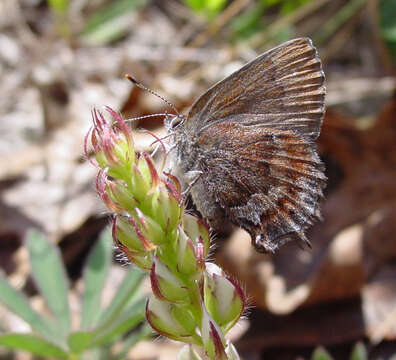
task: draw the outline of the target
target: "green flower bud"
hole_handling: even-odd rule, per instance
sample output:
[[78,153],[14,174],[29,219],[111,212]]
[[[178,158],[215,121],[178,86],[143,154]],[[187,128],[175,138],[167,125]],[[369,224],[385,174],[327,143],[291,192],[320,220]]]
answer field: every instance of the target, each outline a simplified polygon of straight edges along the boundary
[[137,207],[135,210],[138,220],[138,224],[139,228],[144,236],[149,239],[153,243],[157,245],[163,244],[166,239],[165,235],[159,224],[150,217],[146,215]]
[[150,276],[151,284],[153,292],[159,299],[168,301],[174,303],[183,303],[185,304],[190,302],[189,291],[179,279],[175,277],[169,269],[158,257],[154,256],[154,262],[151,271]]
[[157,189],[159,181],[159,177],[156,171],[151,159],[147,154],[143,153],[138,159],[136,164],[133,165],[132,171],[131,186],[130,190],[139,201],[143,201],[148,202],[150,198]]
[[152,243],[149,240],[140,229],[135,220],[132,217],[118,216],[113,219],[113,234],[118,241],[125,246],[132,252],[142,252],[154,250],[157,247]]
[[117,127],[113,126],[112,121],[107,121],[101,112],[95,109],[92,111],[93,127],[88,133],[85,139],[85,153],[88,154],[88,139],[90,139],[93,147],[98,164],[102,169],[109,168],[109,174],[117,170],[124,171],[125,165],[135,162],[135,155],[131,131],[130,130],[120,115],[110,108],[107,107],[106,110],[117,124]]
[[213,318],[221,327],[225,333],[233,327],[240,317],[244,309],[245,303],[245,297],[240,287],[233,281],[229,278],[227,278],[221,269],[216,264],[207,263],[204,275],[204,299],[206,308]]
[[201,335],[205,352],[210,359],[223,360],[227,360],[227,356],[225,352],[225,340],[221,330],[216,323],[211,317],[206,310],[203,304],[203,314],[201,330]]
[[101,170],[100,172],[99,170],[96,180],[96,188],[98,193],[102,200],[108,208],[109,209],[117,213],[123,213],[124,211],[117,203],[113,201],[110,195],[111,191],[110,186],[111,186],[111,182],[108,177],[106,170]]
[[131,250],[117,239],[116,232],[116,227],[115,225],[116,219],[114,216],[113,223],[113,231],[112,229],[114,243],[118,248],[119,250],[123,252],[126,257],[133,263],[140,268],[146,270],[150,270],[152,266],[152,252],[143,251],[143,252]]
[[190,240],[180,226],[178,230],[179,235],[177,238],[177,244],[176,248],[177,252],[177,270],[181,273],[186,275],[190,275],[195,274],[197,278],[202,274],[198,266],[197,259],[195,253],[194,245],[191,239]]
[[188,214],[184,214],[183,221],[183,228],[186,233],[190,239],[192,239],[193,243],[196,244],[201,243],[203,246],[203,256],[205,259],[209,251],[210,245],[210,238],[208,225],[204,221],[193,216]]
[[185,330],[190,334],[197,334],[197,324],[195,319],[188,306],[181,304],[174,304],[176,305],[171,308],[172,315]]
[[171,339],[197,345],[201,345],[199,339],[195,333],[188,332],[179,322],[174,316],[172,310],[179,305],[177,305],[162,301],[151,295],[146,305],[146,318],[153,329],[162,335]]
[[151,186],[150,185],[151,178],[145,174],[142,173],[136,164],[133,164],[132,169],[131,183],[131,187],[129,189],[135,198],[140,202],[146,200],[148,192],[149,192]]
[[228,360],[240,360],[239,354],[238,353],[235,347],[232,343],[228,341],[225,351],[228,357]]
[[129,261],[138,267],[144,270],[148,271],[151,269],[152,265],[152,257],[151,253],[140,253],[131,251],[125,247],[120,246],[120,250],[125,254]]
[[118,182],[108,182],[108,186],[107,189],[110,199],[116,204],[118,208],[123,210],[123,213],[127,212],[134,213],[135,209],[139,204],[137,200],[133,198],[129,190],[122,184]]
[[99,150],[95,155],[96,160],[100,168],[105,169],[108,165],[108,161],[105,154],[103,150]]
[[168,190],[163,182],[159,187],[159,191],[156,197],[152,197],[152,216],[157,219],[165,233],[168,234],[176,228],[180,221],[180,216],[183,208],[181,206],[179,202],[172,193]]

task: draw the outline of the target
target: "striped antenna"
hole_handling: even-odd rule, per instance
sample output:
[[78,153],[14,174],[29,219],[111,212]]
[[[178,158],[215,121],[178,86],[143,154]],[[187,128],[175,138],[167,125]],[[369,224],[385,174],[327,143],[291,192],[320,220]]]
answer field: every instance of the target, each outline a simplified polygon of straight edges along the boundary
[[180,114],[174,105],[171,103],[166,99],[152,90],[148,88],[139,82],[130,75],[129,74],[125,74],[125,77],[129,80],[135,85],[142,89],[147,91],[153,95],[157,97],[163,101],[174,110],[177,115],[179,116]]

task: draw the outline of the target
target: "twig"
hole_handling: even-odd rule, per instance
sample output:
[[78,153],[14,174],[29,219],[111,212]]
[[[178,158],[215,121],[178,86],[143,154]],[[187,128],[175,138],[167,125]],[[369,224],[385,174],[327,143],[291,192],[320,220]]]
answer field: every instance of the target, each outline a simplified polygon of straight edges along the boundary
[[321,58],[324,63],[328,62],[330,58],[339,52],[338,50],[352,37],[352,34],[356,27],[360,22],[361,18],[361,14],[363,10],[363,8],[358,12],[354,14],[353,18],[347,23],[343,26],[341,30],[337,32],[337,33],[326,45],[320,52]]
[[300,7],[289,15],[281,17],[267,28],[265,32],[260,33],[252,37],[247,43],[248,46],[255,48],[262,46],[272,39],[281,29],[288,25],[294,24],[316,11],[330,1],[328,0],[316,0],[308,3]]
[[189,45],[191,47],[199,47],[203,46],[207,42],[208,42],[211,37],[217,33],[235,16],[252,2],[249,0],[236,0],[231,3],[215,20],[206,30],[198,35]]
[[384,40],[380,33],[379,28],[380,30],[379,19],[378,8],[379,4],[378,0],[368,0],[368,10],[367,12],[370,26],[372,30],[372,35],[374,39],[374,45],[377,50],[378,55],[382,65],[389,72],[393,70],[392,60],[386,45],[385,46]]
[[319,36],[314,37],[314,42],[318,45],[322,44],[335,32],[355,14],[362,7],[366,4],[367,0],[351,0],[346,3],[339,11],[326,22],[322,28],[322,31],[317,35]]
[[[218,32],[237,14],[245,7],[250,3],[250,0],[236,0],[229,5],[214,21],[206,30],[196,36],[188,45],[189,48],[199,48],[203,46],[210,38]],[[169,74],[173,74],[177,73],[184,64],[184,62],[180,61],[175,63],[173,67],[168,70]]]

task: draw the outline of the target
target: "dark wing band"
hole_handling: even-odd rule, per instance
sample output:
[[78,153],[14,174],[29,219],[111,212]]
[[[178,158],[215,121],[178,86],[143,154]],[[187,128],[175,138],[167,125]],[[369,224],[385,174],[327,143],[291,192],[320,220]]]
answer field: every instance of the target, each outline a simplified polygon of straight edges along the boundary
[[242,125],[226,123],[218,123],[204,131],[200,139],[203,146],[208,142],[207,149],[211,155],[201,159],[202,181],[209,194],[213,194],[213,199],[223,210],[227,219],[247,230],[251,235],[253,244],[260,251],[273,251],[283,243],[298,238],[307,242],[304,231],[320,215],[318,205],[326,179],[323,173],[323,166],[310,141],[292,131],[272,130],[252,128],[243,129]]

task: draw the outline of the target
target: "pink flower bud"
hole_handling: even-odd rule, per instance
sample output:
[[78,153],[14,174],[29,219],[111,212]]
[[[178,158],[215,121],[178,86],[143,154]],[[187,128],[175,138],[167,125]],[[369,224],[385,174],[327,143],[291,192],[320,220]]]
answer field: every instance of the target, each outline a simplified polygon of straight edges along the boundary
[[126,164],[132,164],[135,160],[135,156],[131,131],[130,130],[120,115],[107,106],[106,110],[116,122],[118,126],[114,126],[111,121],[106,120],[102,113],[96,109],[92,110],[93,127],[87,135],[85,139],[85,151],[88,156],[88,141],[89,139],[93,147],[98,164],[102,168],[110,168],[109,172],[114,171],[122,167]]

